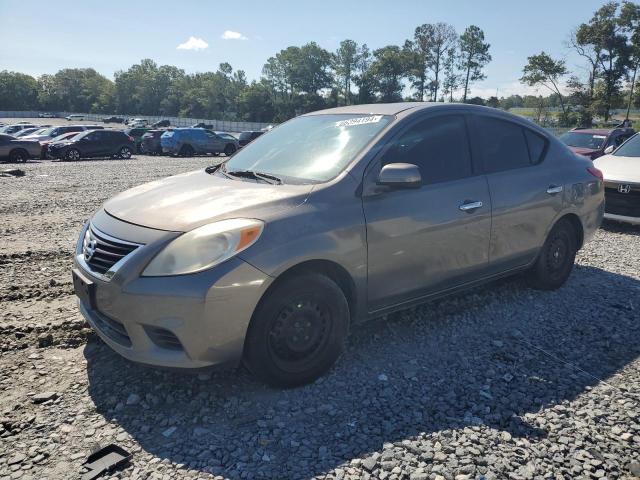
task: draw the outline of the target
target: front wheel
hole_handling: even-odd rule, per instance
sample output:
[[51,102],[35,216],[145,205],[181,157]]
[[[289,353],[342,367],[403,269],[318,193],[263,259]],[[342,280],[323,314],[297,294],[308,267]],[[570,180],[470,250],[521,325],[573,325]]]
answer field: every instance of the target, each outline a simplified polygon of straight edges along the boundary
[[229,144],[225,146],[224,152],[226,156],[231,156],[236,151],[236,147],[234,145],[230,144]]
[[9,157],[11,162],[16,163],[24,163],[28,161],[29,156],[25,150],[21,149],[16,149],[11,151]]
[[185,157],[189,157],[193,156],[195,152],[192,146],[188,145],[183,145],[179,151],[179,155]]
[[123,159],[127,159],[131,158],[132,154],[132,151],[130,147],[124,146],[119,150],[118,154],[119,158]]
[[269,385],[281,387],[293,387],[314,381],[329,369],[335,362],[342,352],[349,325],[349,308],[344,293],[332,280],[322,275],[309,273],[284,280],[273,288],[262,301],[254,313],[245,342],[244,363],[255,376]]
[[566,220],[560,220],[551,230],[540,252],[536,262],[528,273],[527,278],[529,285],[533,288],[541,290],[555,290],[562,286],[568,278],[572,270],[574,263],[578,244],[576,232],[572,224]]
[[78,149],[72,148],[73,149],[69,149],[65,155],[65,160],[76,161],[78,160],[82,157]]

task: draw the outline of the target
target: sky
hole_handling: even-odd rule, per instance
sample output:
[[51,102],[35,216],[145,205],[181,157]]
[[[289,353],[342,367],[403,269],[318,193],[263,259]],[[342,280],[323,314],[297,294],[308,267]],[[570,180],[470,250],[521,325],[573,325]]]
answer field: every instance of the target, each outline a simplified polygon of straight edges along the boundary
[[503,96],[536,92],[518,81],[527,57],[543,50],[557,58],[565,59],[570,70],[583,74],[581,60],[565,46],[571,30],[592,17],[592,13],[606,1],[586,0],[464,0],[444,1],[422,0],[368,0],[364,1],[324,0],[320,2],[282,0],[226,2],[210,0],[167,0],[51,1],[0,0],[0,68],[36,75],[57,72],[60,68],[91,67],[110,78],[116,71],[125,69],[144,58],[151,58],[159,64],[174,65],[188,72],[215,71],[220,62],[228,62],[236,69],[244,70],[249,80],[258,79],[265,60],[285,47],[314,41],[327,50],[335,51],[341,40],[349,38],[368,45],[372,50],[391,44],[402,45],[421,23],[449,22],[460,33],[471,23],[484,30],[493,60],[485,69],[486,80],[473,84],[471,96]]

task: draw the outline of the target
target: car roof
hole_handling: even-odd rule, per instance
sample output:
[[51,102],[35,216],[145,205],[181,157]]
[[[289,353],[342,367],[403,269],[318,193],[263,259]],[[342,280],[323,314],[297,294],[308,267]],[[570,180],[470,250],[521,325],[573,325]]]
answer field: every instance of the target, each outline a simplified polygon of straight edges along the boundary
[[443,105],[442,103],[428,102],[400,102],[396,103],[364,104],[339,107],[312,112],[305,114],[306,116],[322,114],[368,114],[391,115],[395,115],[406,110],[413,109],[419,109],[426,108],[438,105]]

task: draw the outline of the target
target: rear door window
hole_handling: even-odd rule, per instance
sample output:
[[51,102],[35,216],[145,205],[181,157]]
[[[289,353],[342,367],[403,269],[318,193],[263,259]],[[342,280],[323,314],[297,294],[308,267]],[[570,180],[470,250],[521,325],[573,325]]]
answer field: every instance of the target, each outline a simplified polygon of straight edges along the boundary
[[529,129],[525,128],[524,129],[525,136],[529,152],[530,160],[531,164],[536,164],[541,163],[543,159],[546,152],[548,142],[545,138]]
[[[483,169],[487,173],[491,173],[528,166],[532,164],[528,145],[526,140],[524,128],[516,123],[487,116],[475,115],[475,131],[479,156],[482,160]],[[536,151],[534,147],[533,151],[534,155]]]

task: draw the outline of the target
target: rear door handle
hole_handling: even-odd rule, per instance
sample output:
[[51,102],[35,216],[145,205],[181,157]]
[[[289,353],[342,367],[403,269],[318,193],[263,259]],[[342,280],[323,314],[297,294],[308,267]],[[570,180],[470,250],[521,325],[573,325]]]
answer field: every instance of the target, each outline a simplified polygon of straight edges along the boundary
[[546,192],[553,195],[554,194],[561,193],[563,190],[563,186],[551,185],[547,188]]
[[460,205],[459,208],[462,212],[463,211],[471,212],[483,206],[483,203],[480,201],[466,201],[466,202]]

